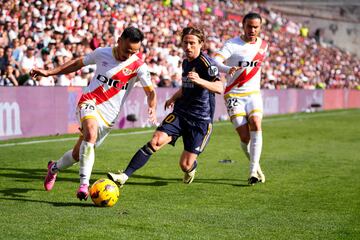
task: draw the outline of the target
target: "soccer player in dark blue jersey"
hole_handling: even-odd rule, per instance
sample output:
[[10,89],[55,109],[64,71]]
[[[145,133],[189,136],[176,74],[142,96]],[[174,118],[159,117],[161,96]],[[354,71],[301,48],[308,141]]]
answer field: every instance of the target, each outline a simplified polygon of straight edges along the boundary
[[185,27],[181,33],[182,47],[186,56],[182,64],[182,87],[169,99],[165,102],[165,109],[173,107],[173,112],[167,116],[156,130],[151,140],[138,150],[131,160],[126,169],[123,173],[117,174],[109,172],[107,177],[123,186],[129,177],[138,169],[145,165],[153,153],[157,151],[167,144],[174,145],[177,139],[182,135],[183,139],[184,149],[180,158],[180,166],[184,174],[183,182],[189,184],[194,180],[197,164],[197,157],[204,149],[209,140],[210,135],[212,131],[212,125],[215,108],[215,93],[219,94],[223,92],[223,84],[220,80],[218,70],[213,60],[201,51],[205,40],[204,34],[201,29],[194,27]]

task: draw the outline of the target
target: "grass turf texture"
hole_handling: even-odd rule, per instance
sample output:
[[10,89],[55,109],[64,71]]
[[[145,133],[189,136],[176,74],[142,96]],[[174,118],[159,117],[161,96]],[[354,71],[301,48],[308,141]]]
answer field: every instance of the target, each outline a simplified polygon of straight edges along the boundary
[[[0,239],[206,239],[360,239],[360,151],[360,110],[336,111],[266,117],[263,124],[264,145],[261,164],[268,182],[250,187],[247,185],[248,163],[240,148],[239,139],[229,122],[216,123],[210,143],[199,158],[198,172],[192,185],[185,185],[180,181],[183,175],[178,165],[178,161],[182,148],[181,138],[175,148],[167,146],[153,156],[146,166],[133,175],[122,190],[119,202],[112,208],[95,208],[90,199],[86,202],[77,201],[75,195],[78,185],[78,165],[59,173],[54,189],[47,193],[42,188],[48,159],[57,159],[74,144],[75,140],[61,140],[75,135],[31,139],[36,140],[60,139],[54,142],[9,146],[1,146],[10,143],[21,143],[29,139],[2,141],[0,148]],[[152,131],[134,135],[126,135],[137,130],[114,131],[97,151],[91,182],[104,177],[109,170],[123,169],[137,149],[151,139]],[[233,159],[234,163],[224,164],[218,162],[222,159]]]

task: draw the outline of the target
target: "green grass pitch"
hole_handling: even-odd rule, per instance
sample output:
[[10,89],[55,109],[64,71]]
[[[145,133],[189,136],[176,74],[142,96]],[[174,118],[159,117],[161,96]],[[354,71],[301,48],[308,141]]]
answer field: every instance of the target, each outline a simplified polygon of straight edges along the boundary
[[[43,191],[43,180],[46,173],[46,164],[51,159],[57,159],[75,143],[73,135],[4,141],[0,142],[0,239],[8,240],[17,239],[25,240],[36,239],[182,239],[277,239],[360,239],[360,109],[265,117],[263,125],[264,143],[261,164],[267,179],[266,183],[248,187],[248,163],[240,148],[239,139],[229,122],[216,123],[210,143],[199,158],[198,172],[193,183],[187,186],[181,182],[182,174],[178,161],[183,146],[180,138],[176,147],[167,146],[153,156],[146,166],[135,173],[122,190],[119,202],[112,208],[94,207],[91,200],[80,202],[74,197],[78,186],[78,165],[60,173],[54,189],[50,192]],[[106,177],[106,172],[125,168],[133,154],[151,138],[153,129],[114,130],[101,147],[96,150],[96,158],[91,181]],[[233,163],[218,163],[222,159],[233,159]],[[38,141],[28,144],[23,144],[30,141]]]

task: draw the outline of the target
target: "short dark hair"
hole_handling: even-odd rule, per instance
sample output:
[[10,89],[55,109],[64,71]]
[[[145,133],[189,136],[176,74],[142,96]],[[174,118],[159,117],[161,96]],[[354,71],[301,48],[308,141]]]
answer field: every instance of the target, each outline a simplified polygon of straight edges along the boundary
[[181,34],[181,41],[187,35],[193,35],[198,37],[200,41],[201,42],[205,42],[205,36],[204,32],[200,27],[190,26],[184,28]]
[[260,23],[262,22],[262,18],[261,18],[260,14],[254,12],[250,12],[244,16],[242,22],[243,25],[245,25],[245,21],[248,19],[260,19]]
[[129,42],[135,43],[142,42],[144,38],[144,34],[137,28],[135,27],[126,27],[120,37],[122,39],[128,39],[131,41]]

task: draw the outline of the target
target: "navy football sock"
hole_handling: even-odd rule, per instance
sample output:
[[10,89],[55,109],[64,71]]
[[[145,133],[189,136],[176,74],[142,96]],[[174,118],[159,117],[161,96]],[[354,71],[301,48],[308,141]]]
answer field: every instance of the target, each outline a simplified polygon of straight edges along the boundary
[[150,158],[151,156],[155,151],[150,144],[151,143],[148,143],[138,150],[131,160],[126,169],[124,172],[129,178],[133,173],[134,172],[146,164],[146,163]]

